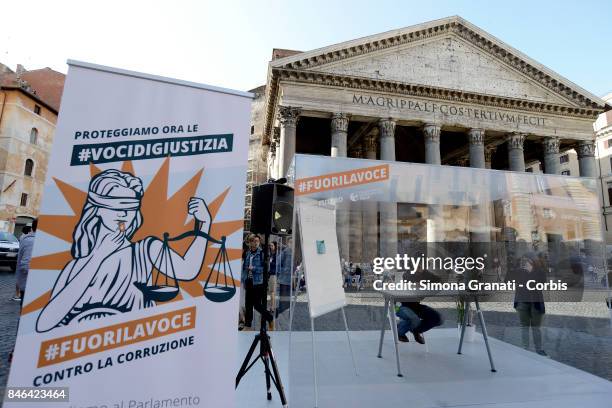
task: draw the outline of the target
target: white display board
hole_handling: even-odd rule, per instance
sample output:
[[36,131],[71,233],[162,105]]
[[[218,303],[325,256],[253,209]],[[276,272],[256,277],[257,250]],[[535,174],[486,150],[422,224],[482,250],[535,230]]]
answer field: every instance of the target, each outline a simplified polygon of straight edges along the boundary
[[[343,286],[342,269],[336,230],[336,216],[334,208],[318,206],[316,201],[301,199],[298,203],[298,214],[302,253],[303,265],[305,269],[310,317],[314,318],[346,306],[346,298]],[[317,242],[324,243],[323,254],[317,247]]]
[[44,406],[71,407],[136,407],[179,406],[234,407],[237,358],[237,329],[242,232],[248,149],[251,94],[78,62],[70,62],[48,172],[8,387],[69,387],[69,402],[28,404],[5,402],[5,407]]

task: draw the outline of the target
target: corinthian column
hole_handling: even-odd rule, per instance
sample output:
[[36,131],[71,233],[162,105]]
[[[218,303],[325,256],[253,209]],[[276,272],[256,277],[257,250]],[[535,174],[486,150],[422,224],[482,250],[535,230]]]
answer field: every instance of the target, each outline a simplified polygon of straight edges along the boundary
[[[489,192],[484,184],[480,196],[479,204],[472,206],[470,213],[470,247],[472,255],[477,256],[482,256],[485,249],[481,243],[490,241],[490,234],[489,230],[491,221],[490,217]],[[470,129],[469,134],[469,147],[470,167],[477,168],[486,168],[485,150],[484,143],[485,131],[482,129]],[[488,177],[485,176],[486,173],[480,173],[478,177],[486,177],[483,181],[488,181]]]
[[[442,208],[438,205],[428,205],[427,233],[427,242],[431,243],[428,247],[428,256],[434,256],[436,250],[436,246],[435,242],[442,242],[444,239],[444,229],[442,213]],[[434,124],[424,124],[423,131],[425,143],[425,160],[427,164],[441,165],[440,144],[440,137],[441,127]]]
[[577,152],[578,156],[580,176],[583,177],[597,177],[596,165],[594,156],[595,154],[595,146],[594,141],[580,141],[578,147]]
[[508,151],[509,169],[512,171],[518,171],[525,172],[525,166],[523,146],[525,138],[525,134],[519,133],[512,133],[508,138]]
[[[528,186],[524,184],[524,179],[512,174],[508,174],[508,178],[509,182],[508,187],[510,196],[513,201],[512,205],[513,219],[513,226],[516,230],[517,234],[516,238],[531,242],[532,238],[531,236],[536,221],[532,209],[532,202],[531,193]],[[508,138],[508,151],[509,169],[513,171],[525,172],[525,167],[524,154],[523,147],[525,138],[525,134],[519,133],[512,133]]]
[[431,164],[441,164],[440,145],[440,135],[441,127],[437,125],[433,124],[426,124],[423,126],[423,130],[425,141],[425,157],[426,163]]
[[[601,213],[596,214],[589,210],[584,204],[584,197],[587,190],[580,180],[572,179],[567,179],[567,190],[574,200],[579,203],[579,216],[581,221],[584,247],[587,255],[592,256],[601,254],[603,250],[601,239],[602,230],[601,219]],[[577,150],[579,164],[580,177],[598,177],[595,159],[595,146],[594,141],[580,141]]]
[[544,172],[547,174],[560,174],[560,170],[559,151],[560,142],[559,138],[555,137],[548,137],[543,139],[544,161]]
[[[371,200],[366,200],[362,203],[363,215],[363,256],[365,262],[372,262],[373,259],[378,256],[378,207],[376,202]],[[372,160],[376,160],[377,156],[377,145],[379,133],[379,128],[374,128],[365,136],[364,143],[364,155],[366,159]]]
[[469,134],[469,149],[470,167],[481,168],[485,168],[485,158],[484,139],[485,133],[483,129],[470,129]]
[[[360,263],[364,261],[363,256],[363,211],[362,204],[364,203],[357,198],[356,201],[352,201],[353,197],[352,195],[350,205],[350,220],[349,243],[349,248],[351,261]],[[350,157],[357,158],[363,158],[363,151],[362,146],[358,144],[350,151]]]
[[[397,214],[397,203],[379,202],[380,214],[380,238],[381,236],[380,248],[381,256],[391,257],[397,254],[398,235]],[[380,138],[381,160],[395,161],[395,137],[394,133],[396,124],[394,120],[390,119],[381,119],[379,122]],[[395,194],[389,194],[392,196]]]
[[348,126],[349,122],[348,115],[344,113],[333,113],[331,121],[331,157],[347,157],[347,134]]
[[[351,218],[351,206],[349,202],[342,202],[336,204],[336,224],[340,254],[343,259],[358,262],[352,255],[350,245],[350,238],[351,232],[354,227]],[[349,120],[347,114],[343,113],[333,113],[331,121],[331,150],[330,155],[333,157],[347,157],[347,133]]]
[[381,160],[395,161],[395,130],[396,122],[391,119],[381,119],[379,122],[380,138]]
[[[602,244],[600,240],[602,228],[600,216],[595,216],[587,211],[581,210],[581,214],[584,246],[587,255],[592,256],[602,253]],[[578,154],[580,177],[598,177],[595,158],[595,144],[593,140],[579,142],[577,152]]]
[[270,151],[272,152],[273,164],[272,162],[270,178],[271,177],[275,179],[280,178],[280,169],[279,165],[280,157],[280,127],[274,127],[273,129],[271,145]]
[[281,172],[280,176],[286,176],[295,152],[296,140],[296,127],[299,115],[301,111],[299,108],[284,106],[280,106],[279,109],[280,133],[280,147],[279,168]]

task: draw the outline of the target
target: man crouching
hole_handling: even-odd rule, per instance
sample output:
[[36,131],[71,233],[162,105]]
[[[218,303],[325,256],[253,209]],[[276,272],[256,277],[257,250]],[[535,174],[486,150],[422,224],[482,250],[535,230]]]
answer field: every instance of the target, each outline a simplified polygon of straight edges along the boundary
[[[423,333],[433,328],[443,324],[443,320],[439,312],[428,306],[421,304],[421,301],[412,301],[410,302],[402,302],[396,314],[400,319],[398,326],[398,340],[404,342],[408,342],[407,332],[412,332],[416,342],[420,344],[425,344]],[[438,277],[426,270],[414,274],[404,273],[404,279],[409,280],[421,280],[428,279],[432,281],[439,281]]]

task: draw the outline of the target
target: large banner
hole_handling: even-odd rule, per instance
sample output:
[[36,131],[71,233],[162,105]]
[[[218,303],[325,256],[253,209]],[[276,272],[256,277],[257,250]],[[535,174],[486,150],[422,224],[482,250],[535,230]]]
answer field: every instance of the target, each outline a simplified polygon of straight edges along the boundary
[[[233,407],[237,348],[237,328],[242,233],[250,116],[250,94],[71,61],[48,170],[38,228],[8,387],[69,387],[69,401],[52,405],[60,407]],[[5,406],[42,406],[38,403],[9,403]]]

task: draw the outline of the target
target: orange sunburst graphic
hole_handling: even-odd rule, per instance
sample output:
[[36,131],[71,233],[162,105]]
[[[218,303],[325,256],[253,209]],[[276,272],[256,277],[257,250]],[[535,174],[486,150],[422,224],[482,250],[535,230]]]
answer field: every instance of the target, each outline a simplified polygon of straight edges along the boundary
[[[150,236],[161,238],[165,232],[172,237],[195,228],[193,218],[185,223],[187,203],[195,194],[203,173],[202,168],[177,191],[168,198],[169,162],[167,157],[145,190],[141,204],[143,223],[131,239],[132,243]],[[72,234],[81,217],[81,212],[87,198],[87,193],[56,178],[52,178],[74,214],[72,215],[40,215],[38,229],[71,244],[73,240]],[[215,269],[211,271],[212,265],[219,251],[219,247],[209,243],[202,268],[195,280],[178,282],[181,292],[173,301],[184,299],[185,293],[193,297],[203,296],[203,282],[209,277],[213,282],[221,272]],[[218,239],[223,236],[228,236],[242,228],[243,220],[239,219],[221,222],[214,221],[216,215],[223,204],[230,189],[229,187],[207,204],[212,220],[210,235]],[[73,259],[70,250],[32,258],[30,268],[42,270],[60,270]],[[51,294],[49,290],[23,307],[22,316],[41,309],[48,303]],[[193,240],[191,238],[169,243],[170,247],[179,254],[184,254]],[[229,261],[241,258],[241,248],[226,248]],[[121,170],[136,175],[131,161],[122,162]],[[94,176],[103,170],[92,164],[90,168],[90,177]],[[233,279],[236,286],[240,284],[239,279]],[[153,270],[153,281],[158,272]],[[234,276],[240,272],[234,270]],[[219,280],[224,281],[223,274]],[[168,282],[175,283],[170,278]]]

